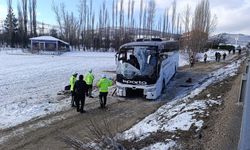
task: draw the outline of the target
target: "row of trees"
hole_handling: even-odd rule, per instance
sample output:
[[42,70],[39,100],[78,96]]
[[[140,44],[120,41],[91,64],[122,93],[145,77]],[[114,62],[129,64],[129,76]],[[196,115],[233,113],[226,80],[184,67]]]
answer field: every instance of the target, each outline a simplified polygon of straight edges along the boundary
[[[29,37],[32,37],[37,35],[37,31],[36,12],[36,4],[37,4],[36,0],[22,0],[20,5],[20,1],[18,1],[17,8],[18,13],[18,17],[16,17],[13,11],[12,2],[12,0],[7,0],[8,12],[7,16],[4,22],[4,31],[2,35],[1,36],[3,37],[3,41],[1,42],[5,42],[12,47],[16,45],[20,45],[23,47],[27,47]],[[30,23],[29,26],[29,31],[31,32],[28,32],[28,22]],[[28,19],[28,15],[29,17],[29,22]],[[29,1],[29,6],[28,4]],[[29,11],[29,16],[28,14]]]
[[[177,13],[177,5],[176,0],[174,0],[171,6],[166,8],[162,15],[156,14],[156,4],[155,0],[139,0],[139,14],[135,16],[135,0],[128,0],[126,4],[124,0],[112,0],[111,10],[108,8],[105,0],[102,3],[99,10],[93,10],[93,0],[80,0],[77,6],[77,13],[74,13],[67,10],[64,3],[58,4],[57,6],[53,0],[52,9],[56,17],[58,28],[52,28],[48,34],[62,39],[68,42],[77,49],[88,49],[92,48],[97,49],[103,48],[106,49],[113,48],[117,49],[122,44],[132,41],[136,38],[146,37],[147,38],[157,37],[169,39],[174,38],[179,39],[180,35],[185,32],[180,40],[183,48],[187,49],[190,55],[194,55],[203,49],[207,42],[209,34],[212,32],[215,26],[215,19],[212,19],[208,0],[203,0],[197,5],[193,15],[190,7],[188,5],[184,13],[184,14]],[[12,8],[12,0],[7,0],[8,6],[8,13],[4,25],[5,29],[4,36],[5,36],[4,41],[13,46],[16,44],[26,47],[29,37],[37,36],[37,27],[36,14],[37,0],[22,0],[17,4],[18,17],[16,18]]]
[[[128,4],[127,2],[126,5],[124,0],[112,0],[112,8],[113,9],[109,10],[105,0],[101,5],[98,11],[93,10],[93,0],[80,0],[78,6],[77,4],[78,11],[77,15],[72,12],[66,10],[66,7],[64,3],[57,5],[53,2],[53,8],[59,28],[59,37],[71,43],[79,48],[81,47],[89,49],[89,48],[93,48],[97,49],[102,48],[108,49],[108,48],[112,47],[116,49],[122,44],[127,42],[132,41],[136,38],[141,37],[156,37],[169,38],[174,35],[180,34],[181,30],[180,14],[176,15],[176,0],[172,3],[172,9],[166,8],[162,15],[160,17],[156,17],[156,8],[156,4],[155,0],[151,0],[147,1],[143,0],[140,0],[140,9],[138,17],[135,15],[135,0],[128,0]],[[172,11],[172,16],[169,15],[170,11]]]

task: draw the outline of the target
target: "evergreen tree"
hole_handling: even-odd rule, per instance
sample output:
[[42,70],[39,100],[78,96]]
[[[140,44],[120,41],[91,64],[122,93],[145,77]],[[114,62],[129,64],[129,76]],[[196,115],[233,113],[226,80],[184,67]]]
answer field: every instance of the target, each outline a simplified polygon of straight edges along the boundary
[[14,14],[13,11],[12,7],[9,11],[9,13],[8,13],[6,18],[4,22],[5,33],[7,37],[7,42],[10,46],[11,44],[11,47],[14,47],[14,44],[17,43],[17,39],[18,41],[17,37],[18,25],[17,19]]
[[53,29],[50,29],[50,36],[52,36],[58,38],[57,30],[55,28],[51,28]]

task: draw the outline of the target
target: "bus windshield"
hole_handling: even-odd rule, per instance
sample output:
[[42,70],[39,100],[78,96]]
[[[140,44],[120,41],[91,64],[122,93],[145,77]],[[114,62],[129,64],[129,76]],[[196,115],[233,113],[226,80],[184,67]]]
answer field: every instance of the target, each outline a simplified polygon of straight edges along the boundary
[[119,53],[117,55],[117,74],[122,74],[125,78],[130,79],[131,79],[136,76],[144,76],[153,77],[156,75],[157,65],[157,58],[158,60],[157,53],[157,47],[155,46],[133,46],[129,47],[121,48]]

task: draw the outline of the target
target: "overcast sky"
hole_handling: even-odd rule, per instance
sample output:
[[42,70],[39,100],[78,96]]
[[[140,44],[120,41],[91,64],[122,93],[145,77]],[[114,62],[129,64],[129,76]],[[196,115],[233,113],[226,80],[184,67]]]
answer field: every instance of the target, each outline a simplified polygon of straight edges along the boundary
[[[250,0],[210,0],[211,12],[217,16],[217,27],[215,33],[227,32],[228,33],[237,33],[250,34]],[[38,21],[50,24],[56,24],[55,17],[54,13],[53,13],[51,8],[52,0],[37,0],[37,5]],[[182,14],[184,9],[188,4],[194,9],[196,5],[200,0],[177,0],[177,10]],[[80,0],[56,0],[57,5],[63,1],[66,5],[66,9],[73,12],[77,13],[77,7],[76,7]],[[157,13],[158,15],[162,13],[165,8],[171,8],[172,0],[156,0]],[[5,19],[7,10],[6,7],[6,0],[0,0],[0,20]],[[93,0],[94,9],[98,10],[103,0]],[[139,11],[139,6],[140,0],[135,0],[135,5],[136,15]],[[16,13],[17,0],[13,0],[13,4],[14,12]],[[112,0],[106,0],[110,8],[111,6]],[[126,4],[128,0],[125,0],[125,4]],[[98,12],[96,10],[96,15]],[[146,1],[148,0],[143,0]]]

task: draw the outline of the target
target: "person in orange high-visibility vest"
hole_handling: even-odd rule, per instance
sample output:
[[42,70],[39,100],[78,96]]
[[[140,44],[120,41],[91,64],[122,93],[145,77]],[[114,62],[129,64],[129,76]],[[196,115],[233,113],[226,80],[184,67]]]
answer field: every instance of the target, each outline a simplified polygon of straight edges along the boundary
[[112,81],[106,78],[106,75],[102,75],[102,78],[98,81],[97,86],[99,89],[100,106],[100,108],[105,108],[107,100],[108,90],[108,88],[112,85]]

